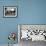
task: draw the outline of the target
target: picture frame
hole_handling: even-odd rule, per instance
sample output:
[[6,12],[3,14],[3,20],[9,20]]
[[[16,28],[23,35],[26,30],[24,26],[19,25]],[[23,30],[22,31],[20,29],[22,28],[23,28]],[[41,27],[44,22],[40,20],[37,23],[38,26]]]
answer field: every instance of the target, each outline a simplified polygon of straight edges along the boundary
[[[46,41],[46,24],[18,24],[18,41],[20,43],[22,40],[31,40],[31,41]],[[24,38],[23,39],[20,38],[22,37],[22,33],[21,33],[24,30],[24,31],[27,31],[28,30],[28,38],[27,39]],[[33,32],[32,35],[31,32]],[[25,35],[23,35],[24,37]],[[38,37],[40,37],[38,38]],[[33,38],[35,38],[33,39]],[[30,34],[30,35],[29,35]],[[39,36],[38,36],[39,35]],[[30,37],[29,36],[30,36]],[[33,36],[33,37],[32,36]],[[37,36],[37,37],[36,36]],[[32,38],[31,38],[32,37]]]
[[3,13],[4,17],[12,17],[10,18],[14,17],[17,17],[17,7],[15,6],[4,6],[3,9]]

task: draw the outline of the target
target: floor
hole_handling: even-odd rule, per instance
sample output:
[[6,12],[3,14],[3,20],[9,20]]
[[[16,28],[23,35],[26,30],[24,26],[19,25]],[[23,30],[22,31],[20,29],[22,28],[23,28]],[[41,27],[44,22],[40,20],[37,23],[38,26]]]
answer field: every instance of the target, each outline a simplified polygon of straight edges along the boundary
[[25,41],[27,40],[21,40],[20,42],[20,46],[46,46],[46,42],[44,41],[36,41],[32,42],[31,40]]
[[[0,44],[0,46],[8,46],[8,44]],[[14,44],[16,45],[9,45],[12,46],[18,46],[18,44]]]
[[[41,41],[36,41],[32,42],[31,40],[25,41],[27,40],[21,40],[19,44],[20,45],[16,44],[13,46],[46,46],[46,42],[44,41],[45,42]],[[0,46],[8,46],[8,44],[0,44]]]

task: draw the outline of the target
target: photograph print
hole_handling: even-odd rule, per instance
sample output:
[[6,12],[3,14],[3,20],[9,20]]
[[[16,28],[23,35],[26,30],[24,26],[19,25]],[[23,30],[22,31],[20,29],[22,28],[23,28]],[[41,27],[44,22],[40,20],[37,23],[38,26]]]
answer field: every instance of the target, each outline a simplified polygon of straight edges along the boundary
[[4,17],[16,17],[17,15],[17,7],[13,6],[4,6]]

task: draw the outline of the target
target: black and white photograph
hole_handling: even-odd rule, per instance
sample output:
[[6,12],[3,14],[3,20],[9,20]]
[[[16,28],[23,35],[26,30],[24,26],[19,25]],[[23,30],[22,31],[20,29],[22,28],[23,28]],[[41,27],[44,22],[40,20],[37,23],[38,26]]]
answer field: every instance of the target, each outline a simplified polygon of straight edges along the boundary
[[18,41],[20,42],[20,46],[31,46],[33,43],[33,45],[36,44],[36,45],[42,43],[40,42],[45,42],[46,40],[46,25],[41,25],[29,24],[19,24],[18,27]]
[[4,6],[4,17],[16,17],[17,15],[17,7],[13,6]]

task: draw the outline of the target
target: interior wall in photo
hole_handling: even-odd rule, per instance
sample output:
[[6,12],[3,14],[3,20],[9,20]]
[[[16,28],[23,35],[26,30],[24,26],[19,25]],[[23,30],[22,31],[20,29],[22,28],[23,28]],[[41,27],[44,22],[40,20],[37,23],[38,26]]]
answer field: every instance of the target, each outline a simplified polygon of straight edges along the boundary
[[[5,6],[11,6],[9,7],[13,6],[17,7],[18,6],[18,2],[17,4],[18,0],[0,0],[0,44],[8,44],[9,41],[8,36],[11,32],[15,32],[16,33],[16,37],[15,44],[19,43],[18,42],[18,34],[17,25],[18,21],[17,23],[18,19],[16,18],[6,18],[8,17],[5,18],[3,13],[5,12],[3,11]],[[11,42],[11,41],[10,40],[10,42]]]
[[[7,35],[8,37],[9,32],[16,32],[16,35],[18,33],[18,29],[17,24],[46,24],[46,0],[0,0],[0,44],[7,44],[8,42]],[[17,6],[18,8],[18,16],[15,18],[3,18],[3,6]],[[17,39],[16,42],[17,43],[18,43]]]

